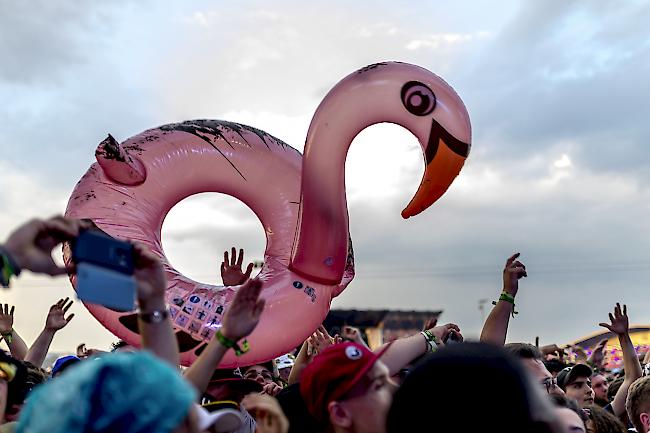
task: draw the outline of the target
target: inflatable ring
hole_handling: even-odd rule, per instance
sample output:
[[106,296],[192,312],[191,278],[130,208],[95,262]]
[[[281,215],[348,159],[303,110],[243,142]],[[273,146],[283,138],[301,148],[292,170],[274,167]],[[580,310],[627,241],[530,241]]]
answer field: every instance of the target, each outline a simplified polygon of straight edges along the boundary
[[[162,259],[168,280],[167,299],[178,340],[182,363],[187,366],[201,353],[214,334],[237,289],[196,282],[180,274],[166,261],[161,242],[161,228],[166,215],[174,205],[195,193],[216,192],[231,195],[246,204],[260,219],[267,236],[264,263],[259,275],[266,306],[258,326],[249,338],[251,350],[238,359],[230,350],[220,365],[225,368],[262,362],[292,350],[319,326],[329,311],[331,300],[342,292],[354,276],[354,261],[349,233],[344,177],[344,165],[349,146],[358,133],[372,124],[390,122],[403,126],[417,137],[422,147],[425,161],[425,173],[417,192],[402,214],[404,218],[418,214],[442,196],[460,171],[469,153],[471,132],[469,117],[463,103],[453,89],[435,74],[414,65],[390,62],[370,65],[347,76],[330,91],[318,108],[309,128],[304,155],[275,137],[255,128],[235,123],[212,120],[199,120],[167,125],[145,131],[120,144],[110,135],[97,148],[95,162],[76,186],[67,205],[66,217],[91,218],[98,227],[115,237],[143,242]],[[87,304],[89,311],[109,330],[132,345],[139,345],[136,314],[115,312],[97,305]],[[69,252],[63,251],[65,262],[71,261]]]

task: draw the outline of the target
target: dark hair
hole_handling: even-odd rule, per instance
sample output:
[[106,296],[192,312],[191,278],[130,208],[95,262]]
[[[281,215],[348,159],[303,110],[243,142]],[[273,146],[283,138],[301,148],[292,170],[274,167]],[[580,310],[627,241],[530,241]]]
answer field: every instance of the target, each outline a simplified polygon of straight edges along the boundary
[[14,404],[20,404],[23,402],[26,395],[25,388],[26,390],[27,373],[24,363],[1,350],[0,351],[0,362],[15,366],[15,371],[14,378],[7,384],[7,404],[6,408],[8,408]]
[[27,361],[17,361],[22,365],[22,369],[25,373],[23,378],[18,380],[14,379],[9,385],[7,400],[8,404],[6,410],[9,410],[14,405],[22,405],[28,397],[31,392],[39,385],[45,382],[48,376],[47,372],[43,369]]
[[504,346],[504,349],[509,353],[517,358],[524,359],[529,359],[542,360],[543,356],[539,349],[535,346],[531,344],[525,343],[509,343]]
[[122,340],[118,340],[117,342],[111,344],[111,347],[110,352],[114,352],[119,349],[125,347],[129,346],[129,345],[126,341]]
[[567,365],[561,361],[557,359],[550,359],[552,360],[544,361],[544,364],[549,372],[552,374],[554,373],[558,373],[566,367]]
[[285,388],[275,397],[279,403],[284,413],[289,421],[289,433],[319,433],[327,430],[326,423],[318,423],[310,414],[300,393],[299,384],[297,383]]
[[595,405],[593,405],[588,407],[590,413],[589,418],[592,423],[592,428],[594,433],[627,433],[627,429],[616,417],[600,407]]
[[268,370],[271,374],[273,376],[275,376],[274,370],[274,365],[272,360],[266,362],[254,364],[249,366],[244,367],[240,367],[241,372],[244,376],[248,370],[252,367],[258,365],[263,367]]
[[620,388],[624,381],[624,377],[619,377],[609,384],[607,395],[608,398],[611,402]]
[[[482,431],[497,431],[501,433],[528,432],[532,433],[556,431],[556,418],[549,403],[533,381],[529,379],[523,365],[515,358],[500,347],[479,343],[465,343],[461,345],[446,346],[421,361],[406,378],[395,394],[387,419],[387,433],[429,431],[431,407],[444,407],[446,418],[460,422],[468,422],[467,407],[457,402],[466,401],[468,389],[475,390],[473,398],[482,402],[472,406],[472,419],[480,420]],[[456,426],[455,431],[470,431],[467,425]],[[503,417],[503,407],[508,407],[508,417]]]
[[586,413],[579,407],[578,403],[574,400],[561,395],[553,394],[549,396],[555,407],[560,408],[564,408],[569,409],[577,414],[584,423],[589,419]]

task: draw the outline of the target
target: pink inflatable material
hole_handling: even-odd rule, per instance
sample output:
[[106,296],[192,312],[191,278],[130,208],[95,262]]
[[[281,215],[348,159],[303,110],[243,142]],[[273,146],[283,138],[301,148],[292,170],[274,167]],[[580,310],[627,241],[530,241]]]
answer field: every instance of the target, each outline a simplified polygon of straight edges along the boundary
[[[354,261],[349,233],[344,176],[344,165],[349,146],[358,133],[372,124],[390,122],[403,126],[417,137],[423,150],[426,171],[417,192],[402,214],[404,218],[418,214],[442,196],[462,168],[470,148],[471,129],[468,113],[455,91],[435,74],[414,65],[390,62],[370,65],[347,76],[330,91],[318,108],[309,127],[304,156],[280,140],[258,129],[235,123],[212,120],[199,120],[167,125],[145,131],[119,144],[110,134],[96,150],[97,163],[92,165],[76,186],[67,206],[66,216],[91,219],[104,231],[118,238],[143,242],[162,259],[168,280],[167,298],[176,331],[183,365],[189,365],[199,355],[216,330],[237,289],[192,281],[177,271],[166,261],[161,242],[161,228],[168,211],[185,197],[204,192],[216,192],[230,195],[242,201],[258,216],[265,230],[267,243],[264,263],[259,276],[263,283],[262,296],[267,302],[260,323],[249,339],[251,351],[238,358],[230,350],[220,365],[225,368],[262,362],[292,350],[319,326],[329,311],[331,300],[342,292],[354,276]],[[106,328],[130,344],[139,345],[136,313],[120,313],[92,304],[85,305]],[[69,251],[64,251],[64,260],[70,262]]]

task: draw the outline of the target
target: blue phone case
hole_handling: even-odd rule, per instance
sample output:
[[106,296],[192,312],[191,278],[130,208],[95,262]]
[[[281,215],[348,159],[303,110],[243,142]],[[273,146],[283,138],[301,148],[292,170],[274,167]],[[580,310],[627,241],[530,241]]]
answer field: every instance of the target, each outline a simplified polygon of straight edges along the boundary
[[78,298],[82,301],[101,305],[116,311],[133,311],[135,308],[135,297],[136,283],[133,276],[128,275],[88,263],[82,262],[77,265],[77,285],[76,289]]

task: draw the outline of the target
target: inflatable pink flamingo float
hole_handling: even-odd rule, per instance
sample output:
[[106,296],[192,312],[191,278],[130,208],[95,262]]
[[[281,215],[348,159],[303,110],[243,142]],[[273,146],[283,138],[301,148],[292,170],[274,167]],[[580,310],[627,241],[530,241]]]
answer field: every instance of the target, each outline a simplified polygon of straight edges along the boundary
[[[194,120],[150,129],[119,144],[110,134],[95,151],[97,161],[79,181],[69,201],[65,216],[92,219],[100,229],[118,238],[143,242],[162,259],[168,280],[167,299],[179,344],[182,363],[188,365],[199,355],[220,324],[237,288],[212,285],[193,281],[176,271],[166,260],[161,243],[161,228],[166,215],[173,206],[188,196],[203,192],[216,192],[230,195],[242,201],[259,217],[266,234],[265,261],[260,273],[266,305],[259,325],[249,339],[251,350],[239,358],[229,351],[220,366],[227,367],[261,362],[292,350],[319,326],[329,311],[331,300],[342,292],[354,276],[354,261],[349,234],[344,169],[348,149],[355,136],[368,126],[382,122],[390,122],[403,126],[416,136],[422,146],[425,162],[425,173],[416,194],[401,214],[405,219],[420,213],[442,196],[462,168],[470,150],[471,132],[469,116],[461,100],[451,87],[435,74],[411,64],[389,62],[370,65],[347,76],[328,93],[316,111],[307,134],[304,156],[280,140],[258,129],[235,123],[212,120]],[[89,311],[111,332],[133,345],[139,345],[135,313],[119,313],[97,305],[87,304]],[[69,253],[64,253],[64,259],[69,262]]]

